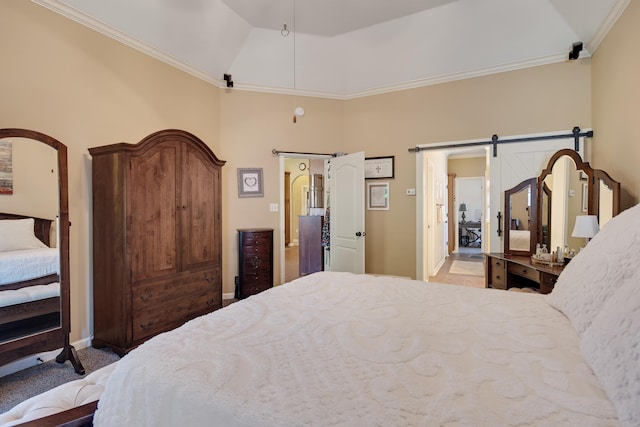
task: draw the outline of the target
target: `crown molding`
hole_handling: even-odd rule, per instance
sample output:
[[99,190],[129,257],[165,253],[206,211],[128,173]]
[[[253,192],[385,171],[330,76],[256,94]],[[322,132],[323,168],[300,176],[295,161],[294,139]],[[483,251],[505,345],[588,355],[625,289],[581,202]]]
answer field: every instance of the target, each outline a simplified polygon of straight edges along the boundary
[[609,32],[613,27],[625,10],[628,5],[630,4],[631,0],[619,0],[613,7],[611,12],[595,34],[591,40],[588,45],[589,52],[594,53]]
[[[502,64],[495,66],[479,68],[458,73],[453,73],[368,89],[346,93],[323,91],[314,91],[262,85],[243,84],[235,81],[233,90],[239,90],[268,93],[323,98],[339,100],[349,100],[423,87],[517,70],[567,61],[566,53],[553,55]],[[120,31],[57,0],[30,0],[35,3],[130,47],[217,87],[226,89],[226,82],[212,77],[204,73],[168,54],[125,34]],[[631,0],[620,0],[611,16],[607,21],[606,31],[602,28],[603,33],[602,38],[622,13]]]
[[33,2],[63,16],[102,34],[142,53],[163,62],[202,80],[219,87],[226,87],[226,83],[222,80],[213,78],[170,55],[159,50],[134,38],[129,36],[118,30],[57,0],[30,0]]

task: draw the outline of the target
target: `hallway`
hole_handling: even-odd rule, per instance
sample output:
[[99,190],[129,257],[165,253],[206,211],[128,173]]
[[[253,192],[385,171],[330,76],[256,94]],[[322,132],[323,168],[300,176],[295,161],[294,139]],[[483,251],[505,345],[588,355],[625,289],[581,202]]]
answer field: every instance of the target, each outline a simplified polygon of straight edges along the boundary
[[[454,261],[475,262],[485,264],[485,256],[481,253],[479,249],[473,248],[464,248],[463,246],[457,254],[451,254],[447,259],[436,275],[429,277],[429,281],[432,282],[455,284],[472,287],[481,288],[485,288],[485,280],[484,273],[482,276],[469,274],[455,274],[450,272],[452,266]],[[482,271],[486,271],[484,267]]]

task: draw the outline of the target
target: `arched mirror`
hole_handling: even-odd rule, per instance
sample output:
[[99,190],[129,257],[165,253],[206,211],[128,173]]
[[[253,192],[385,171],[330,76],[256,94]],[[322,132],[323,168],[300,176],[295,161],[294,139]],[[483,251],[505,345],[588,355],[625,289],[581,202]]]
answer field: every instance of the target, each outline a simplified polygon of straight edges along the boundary
[[0,129],[0,269],[3,273],[0,278],[0,365],[40,352],[63,348],[56,360],[61,363],[69,359],[77,372],[84,375],[84,370],[73,348],[69,343],[70,319],[69,296],[69,236],[67,154],[66,146],[50,136],[34,131],[22,129]]
[[542,188],[549,188],[548,195],[543,190],[539,196],[541,209],[548,208],[548,214],[540,213],[539,241],[547,243],[550,251],[558,248],[579,249],[584,243],[584,238],[571,236],[578,215],[597,215],[600,227],[619,212],[620,184],[603,171],[591,168],[588,162],[584,162],[577,152],[566,148],[555,153],[548,162],[547,168],[543,170],[538,179],[538,185]]
[[505,191],[505,197],[504,236],[505,240],[504,247],[504,253],[515,255],[529,255],[535,250],[537,235],[537,178],[531,178],[522,182],[511,189]]

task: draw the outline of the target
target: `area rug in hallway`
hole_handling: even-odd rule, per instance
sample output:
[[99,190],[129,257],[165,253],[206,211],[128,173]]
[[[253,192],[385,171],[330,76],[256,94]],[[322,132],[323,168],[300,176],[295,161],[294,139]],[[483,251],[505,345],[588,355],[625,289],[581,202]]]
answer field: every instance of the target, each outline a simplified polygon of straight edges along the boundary
[[453,260],[449,272],[451,274],[458,274],[480,276],[484,276],[484,264],[481,262],[463,261],[457,260]]

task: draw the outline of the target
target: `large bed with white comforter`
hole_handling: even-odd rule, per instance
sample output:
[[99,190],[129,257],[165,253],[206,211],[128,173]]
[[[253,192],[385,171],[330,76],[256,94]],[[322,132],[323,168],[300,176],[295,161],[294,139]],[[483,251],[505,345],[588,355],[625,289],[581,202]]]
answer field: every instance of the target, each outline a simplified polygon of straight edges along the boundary
[[543,295],[438,284],[396,278],[325,272],[310,275],[238,302],[149,340],[110,367],[93,421],[96,426],[195,426],[199,425],[254,426],[336,425],[345,426],[509,426],[640,426],[640,246],[640,204],[614,218],[567,266],[550,295]]

